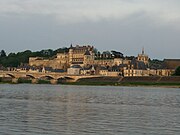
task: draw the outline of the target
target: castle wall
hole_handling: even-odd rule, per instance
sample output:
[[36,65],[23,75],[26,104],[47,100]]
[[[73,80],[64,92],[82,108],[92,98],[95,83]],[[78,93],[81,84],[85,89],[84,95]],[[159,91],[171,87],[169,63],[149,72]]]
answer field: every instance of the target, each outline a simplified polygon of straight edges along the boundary
[[58,58],[50,60],[49,59],[47,60],[39,60],[33,59],[35,60],[29,60],[29,64],[30,66],[43,67],[51,67],[55,69],[67,69],[69,66],[68,61],[64,60],[64,61],[60,59],[56,59]]

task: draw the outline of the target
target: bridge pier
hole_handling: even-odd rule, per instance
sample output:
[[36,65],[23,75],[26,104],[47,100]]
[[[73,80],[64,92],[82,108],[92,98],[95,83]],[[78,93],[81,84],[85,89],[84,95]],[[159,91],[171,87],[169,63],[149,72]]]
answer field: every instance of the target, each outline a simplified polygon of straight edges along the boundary
[[18,78],[12,78],[12,83],[17,84],[18,82]]
[[57,84],[58,82],[59,81],[55,79],[51,79],[50,82],[52,84]]
[[37,84],[39,80],[35,78],[36,79],[32,79],[32,82],[31,80],[32,84]]

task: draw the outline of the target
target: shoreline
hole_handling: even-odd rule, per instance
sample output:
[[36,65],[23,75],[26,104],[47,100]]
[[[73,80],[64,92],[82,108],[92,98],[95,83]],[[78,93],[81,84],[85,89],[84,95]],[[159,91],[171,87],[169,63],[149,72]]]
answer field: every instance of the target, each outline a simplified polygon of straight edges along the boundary
[[[68,82],[64,83],[50,84],[48,81],[44,83],[37,83],[32,85],[40,84],[44,84],[57,85],[75,85],[79,86],[77,85],[82,86],[115,86],[119,87],[117,86],[132,87],[152,87],[157,88],[155,87],[164,88],[180,88],[180,83],[156,83],[150,82],[152,83],[148,82],[149,83],[145,82],[128,82],[124,83],[112,82]],[[31,84],[33,83],[20,82],[16,83],[8,82],[0,82],[0,84],[13,84],[11,85],[18,84]]]
[[77,85],[82,86],[80,85],[85,86],[115,86],[119,87],[117,86],[130,87],[152,87],[167,88],[180,88],[180,83],[159,83],[153,84],[149,83],[151,84],[143,83],[140,84],[135,82],[133,84],[131,83],[105,83],[101,84],[103,83],[99,84],[97,83],[91,84],[93,83],[86,83],[77,82],[73,83],[65,83],[60,85]]

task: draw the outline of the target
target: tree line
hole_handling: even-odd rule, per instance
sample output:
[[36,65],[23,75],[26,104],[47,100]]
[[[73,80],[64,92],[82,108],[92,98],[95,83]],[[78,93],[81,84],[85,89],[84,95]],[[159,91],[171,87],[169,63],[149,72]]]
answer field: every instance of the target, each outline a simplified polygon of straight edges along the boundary
[[58,53],[68,52],[68,48],[62,47],[64,48],[60,48],[55,50],[50,49],[44,50],[33,52],[29,50],[23,51],[24,52],[13,53],[9,53],[8,56],[4,50],[2,50],[0,52],[0,67],[17,67],[23,64],[28,64],[29,62],[29,57],[41,57],[48,58],[52,57]]
[[[29,62],[29,57],[37,57],[50,58],[54,56],[58,53],[62,53],[70,51],[69,50],[69,48],[68,48],[65,47],[54,50],[50,49],[44,50],[33,52],[29,50],[23,51],[24,52],[13,53],[9,53],[8,56],[4,50],[1,50],[0,55],[0,67],[17,67],[23,64],[28,64]],[[109,58],[114,57],[118,58],[123,57],[123,54],[119,52],[115,51],[110,51],[112,52],[106,51],[105,51],[102,53],[100,53],[95,47],[94,52],[96,57],[107,57]]]

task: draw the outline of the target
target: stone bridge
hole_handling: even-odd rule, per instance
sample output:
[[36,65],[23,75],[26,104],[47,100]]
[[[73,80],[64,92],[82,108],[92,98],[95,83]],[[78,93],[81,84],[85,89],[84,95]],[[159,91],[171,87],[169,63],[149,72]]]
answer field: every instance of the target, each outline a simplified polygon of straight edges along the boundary
[[69,82],[75,82],[80,79],[85,78],[92,78],[101,77],[97,75],[68,75],[64,73],[59,73],[51,72],[47,73],[37,72],[26,72],[10,71],[0,71],[0,77],[4,78],[7,77],[11,77],[13,83],[17,83],[19,78],[27,78],[27,77],[31,79],[33,84],[38,82],[38,80],[46,78],[48,81],[49,79],[52,84],[56,84],[60,79],[64,79]]

